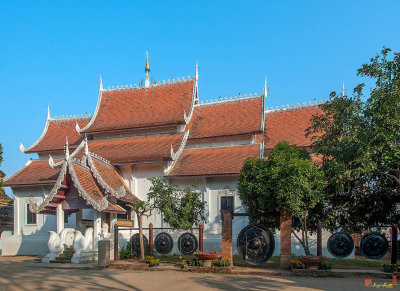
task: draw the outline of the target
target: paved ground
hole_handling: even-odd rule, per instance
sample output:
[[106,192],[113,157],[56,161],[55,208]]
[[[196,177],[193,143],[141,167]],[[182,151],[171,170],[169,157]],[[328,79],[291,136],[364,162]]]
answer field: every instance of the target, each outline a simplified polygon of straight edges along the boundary
[[[193,273],[166,271],[141,271],[119,270],[93,270],[59,269],[40,268],[25,264],[33,259],[29,258],[14,258],[0,257],[0,290],[119,290],[251,290],[368,290],[372,290],[376,288],[365,288],[365,278],[318,278],[296,277],[271,277]],[[382,279],[372,279],[372,283],[381,284],[392,282]],[[400,289],[396,285],[393,289]]]

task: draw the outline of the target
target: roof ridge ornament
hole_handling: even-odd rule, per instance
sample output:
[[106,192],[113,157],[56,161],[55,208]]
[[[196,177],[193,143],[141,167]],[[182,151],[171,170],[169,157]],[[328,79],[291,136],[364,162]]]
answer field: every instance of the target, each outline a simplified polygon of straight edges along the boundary
[[51,119],[50,113],[50,109],[48,104],[47,113],[47,120]]
[[342,88],[341,97],[344,98],[345,94],[344,90],[345,92],[344,80],[343,82]]
[[103,90],[103,86],[101,74],[100,75],[99,86],[99,90],[102,91]]
[[68,160],[70,155],[69,153],[69,149],[68,136],[66,137],[65,152],[65,159]]
[[149,61],[148,48],[146,51],[146,63],[145,67],[146,77],[145,82],[145,86],[147,89],[150,85],[149,73],[150,71]]
[[75,129],[79,134],[81,130],[78,123],[76,121]]
[[268,85],[267,81],[267,77],[265,77],[264,92],[263,92],[261,108],[261,114],[260,131],[262,132],[264,131],[265,123],[265,103],[268,93],[268,88],[267,90]]

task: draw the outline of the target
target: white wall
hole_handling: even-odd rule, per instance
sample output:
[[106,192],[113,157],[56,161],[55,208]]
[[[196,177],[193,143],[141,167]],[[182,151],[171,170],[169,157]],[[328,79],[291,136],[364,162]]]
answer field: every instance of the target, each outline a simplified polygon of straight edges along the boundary
[[[48,252],[47,243],[49,237],[48,230],[56,231],[56,216],[54,215],[37,214],[37,224],[27,224],[27,212],[26,210],[29,197],[34,196],[40,204],[50,191],[52,187],[50,186],[27,186],[25,187],[14,187],[12,188],[15,200],[14,201],[14,232],[11,237],[2,239],[2,255],[43,255]],[[75,227],[75,214],[71,214],[65,227]]]

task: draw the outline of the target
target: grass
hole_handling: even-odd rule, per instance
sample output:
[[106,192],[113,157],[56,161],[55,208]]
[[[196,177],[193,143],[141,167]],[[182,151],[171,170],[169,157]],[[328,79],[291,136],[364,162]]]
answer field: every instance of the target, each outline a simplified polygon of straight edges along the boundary
[[[363,269],[368,268],[381,269],[381,263],[390,264],[390,260],[373,260],[367,259],[363,257],[356,257],[355,259],[351,259],[331,258],[328,260],[332,261],[333,268],[342,269]],[[265,264],[259,265],[253,265],[249,264],[243,260],[240,256],[233,256],[233,262],[234,266],[249,268],[266,269],[275,268],[279,268],[280,260],[280,256],[272,256]],[[164,255],[155,257],[159,258],[161,263],[177,264],[182,262],[182,260],[189,260],[194,258],[194,256],[184,256],[175,254],[175,255],[168,256]]]

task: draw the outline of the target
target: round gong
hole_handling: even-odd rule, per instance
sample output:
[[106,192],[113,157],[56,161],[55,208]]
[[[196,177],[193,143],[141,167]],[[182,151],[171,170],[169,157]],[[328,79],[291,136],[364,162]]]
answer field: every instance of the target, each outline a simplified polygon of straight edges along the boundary
[[253,225],[248,225],[242,229],[238,236],[237,241],[237,247],[239,255],[249,264],[257,265],[262,264],[269,260],[273,253],[275,248],[275,243],[273,235],[266,227],[259,225],[251,226]]
[[172,250],[173,246],[173,240],[171,236],[167,233],[163,232],[157,235],[154,242],[155,247],[157,252],[161,254],[167,254]]
[[332,234],[329,238],[327,242],[327,247],[329,252],[332,256],[340,258],[344,258],[350,255],[352,252],[354,248],[354,242],[350,235],[346,233],[342,232],[339,232]]
[[360,246],[360,250],[362,255],[370,259],[379,259],[383,257],[384,257],[388,250],[389,246],[386,237],[379,233],[375,232],[371,232],[367,234],[361,239]]
[[[133,235],[130,240],[131,245],[131,249],[132,253],[139,256],[140,254],[140,237],[139,233],[137,233]],[[145,248],[145,252],[147,248],[148,250],[148,240],[146,236],[144,235],[143,234],[144,250]]]
[[198,247],[198,243],[196,237],[191,233],[184,233],[179,237],[178,242],[178,248],[181,253],[185,255],[191,255],[196,251]]

